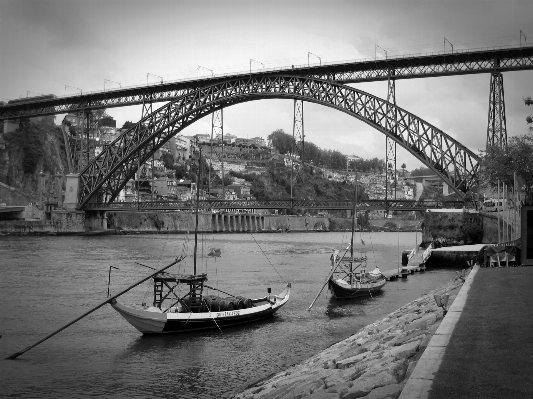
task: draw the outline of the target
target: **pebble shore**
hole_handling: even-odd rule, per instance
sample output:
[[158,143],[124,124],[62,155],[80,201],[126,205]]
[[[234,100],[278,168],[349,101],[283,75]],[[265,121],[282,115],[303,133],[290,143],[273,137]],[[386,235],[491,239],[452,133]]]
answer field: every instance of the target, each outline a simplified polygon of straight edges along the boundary
[[397,399],[427,345],[443,319],[443,309],[436,305],[434,295],[449,294],[448,308],[452,303],[464,282],[468,271],[464,271],[459,275],[447,283],[391,313],[384,318],[363,328],[348,338],[331,346],[318,354],[268,379],[254,385],[235,397],[235,399],[279,399],[283,398],[342,399],[364,398],[369,399]]

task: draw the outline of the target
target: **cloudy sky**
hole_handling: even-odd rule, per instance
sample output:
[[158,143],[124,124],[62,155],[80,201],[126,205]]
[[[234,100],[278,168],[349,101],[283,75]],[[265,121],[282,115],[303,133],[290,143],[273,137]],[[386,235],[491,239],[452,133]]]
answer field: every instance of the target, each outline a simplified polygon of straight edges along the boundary
[[[71,0],[0,0],[0,101],[50,93],[58,95],[72,94],[113,88],[157,82],[161,76],[166,81],[210,75],[249,70],[251,58],[253,69],[285,66],[312,63],[350,60],[399,55],[443,51],[445,39],[457,50],[508,45],[533,44],[533,0],[411,0],[373,1],[347,0]],[[487,124],[490,75],[399,80],[396,84],[397,104],[440,128],[476,152],[485,147]],[[367,158],[385,158],[385,137],[362,122],[337,111],[306,102],[304,109],[306,139],[322,148],[338,150],[348,155],[354,154]],[[242,137],[266,136],[278,128],[292,134],[293,100],[261,100],[224,109],[224,131]],[[533,71],[505,72],[504,80],[508,136],[527,133],[525,118],[532,110],[524,106],[522,98],[533,94]],[[139,107],[108,109],[120,127],[126,120],[137,121],[140,117]],[[386,82],[353,85],[357,88],[386,98]],[[205,118],[183,131],[187,135],[210,132],[210,118]],[[398,164],[405,162],[409,170],[420,165],[413,156],[399,149]]]

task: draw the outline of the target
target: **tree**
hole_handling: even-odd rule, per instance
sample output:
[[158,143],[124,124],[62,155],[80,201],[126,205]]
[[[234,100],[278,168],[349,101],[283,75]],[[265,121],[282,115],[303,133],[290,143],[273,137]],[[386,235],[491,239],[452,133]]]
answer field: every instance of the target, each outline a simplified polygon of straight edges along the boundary
[[134,124],[136,123],[134,123],[130,121],[127,121],[123,124],[122,129],[128,129],[136,125]]
[[291,135],[285,133],[283,129],[278,129],[271,133],[267,138],[271,146],[279,151],[280,154],[292,153],[293,144],[293,140]]
[[168,153],[163,153],[160,159],[166,169],[172,169],[174,165],[174,158],[172,154]]
[[433,175],[436,173],[429,168],[423,167],[419,167],[421,168],[417,168],[412,171],[411,174],[412,177],[421,176]]
[[529,135],[511,137],[508,142],[507,149],[501,148],[497,145],[490,146],[483,157],[481,165],[482,171],[482,177],[491,187],[496,187],[499,181],[504,183],[509,186],[513,186],[515,174],[524,184],[526,198],[524,203],[533,205],[533,137]]

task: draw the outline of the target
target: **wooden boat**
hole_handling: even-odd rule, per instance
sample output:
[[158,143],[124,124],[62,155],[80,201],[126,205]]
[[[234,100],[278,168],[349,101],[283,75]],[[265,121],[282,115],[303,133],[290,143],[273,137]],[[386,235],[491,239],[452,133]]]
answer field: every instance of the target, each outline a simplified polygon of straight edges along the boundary
[[[354,257],[354,240],[357,210],[356,204],[357,200],[357,177],[355,183],[354,206],[352,215],[351,238],[350,246],[346,250],[344,255],[338,258],[336,252],[332,257],[331,272],[328,279],[328,287],[333,297],[339,299],[345,299],[368,296],[381,290],[386,284],[386,278],[380,271],[378,267],[367,273],[366,266],[367,257],[362,255],[359,257]],[[345,256],[349,248],[351,256]],[[364,246],[364,240],[360,241]]]
[[370,296],[379,291],[385,286],[386,282],[385,276],[380,271],[377,267],[374,270],[367,273],[363,268],[360,273],[351,272],[347,272],[344,278],[337,276],[334,274],[328,279],[328,287],[333,297],[337,299],[346,299],[366,296]]
[[[355,227],[357,211],[356,205],[357,197],[357,177],[355,181],[354,207],[352,215],[351,234],[351,240],[350,244],[345,250],[343,255],[339,256],[336,250],[331,256],[331,268],[326,282],[312,302],[308,309],[309,311],[326,285],[326,283],[333,298],[340,299],[348,299],[369,296],[381,290],[387,282],[386,278],[376,266],[374,270],[366,272],[366,265],[367,257],[362,254],[358,257],[354,257],[354,243]],[[364,240],[360,241],[364,246]],[[349,250],[349,257],[347,255]]]
[[[204,295],[202,291],[206,288],[207,274],[174,277],[164,273],[153,277],[154,283],[154,301],[152,307],[145,304],[139,308],[128,307],[119,303],[115,300],[110,305],[132,325],[143,334],[162,333],[178,333],[220,328],[253,322],[270,317],[289,300],[290,292],[290,282],[280,295],[269,295],[256,299],[250,299],[242,297],[220,297],[212,295]],[[188,291],[183,297],[175,296],[179,285],[188,286]],[[166,300],[171,300],[168,306],[163,305]]]
[[[139,307],[131,307],[123,305],[115,299],[110,301],[111,306],[139,331],[144,334],[167,333],[177,333],[219,328],[253,322],[270,317],[289,300],[291,284],[287,284],[286,288],[278,295],[273,295],[268,287],[268,295],[254,299],[236,296],[207,285],[207,274],[197,274],[198,225],[198,206],[196,212],[194,255],[194,264],[193,275],[173,275],[166,272],[158,273],[153,276],[153,303],[149,307],[145,302]],[[221,251],[217,248],[210,248],[208,257],[221,257]],[[206,294],[208,290],[223,293],[224,297]],[[199,190],[197,189],[196,205],[199,203]],[[201,148],[200,150],[200,166],[201,164]],[[197,186],[199,187],[199,176]]]

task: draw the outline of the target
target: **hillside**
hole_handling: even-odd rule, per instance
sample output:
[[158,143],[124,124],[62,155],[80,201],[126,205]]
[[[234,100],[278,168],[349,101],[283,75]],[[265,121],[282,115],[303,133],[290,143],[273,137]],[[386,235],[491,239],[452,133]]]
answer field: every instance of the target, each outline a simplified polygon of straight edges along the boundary
[[[6,143],[6,149],[0,152],[0,182],[16,189],[18,193],[17,198],[18,203],[12,205],[24,205],[31,202],[39,202],[40,172],[44,173],[45,185],[51,186],[52,177],[58,174],[63,176],[63,190],[64,188],[64,176],[68,173],[64,141],[60,129],[53,122],[39,121],[24,124],[22,129],[2,135]],[[343,183],[331,181],[324,177],[319,169],[306,167],[305,171],[294,172],[293,197],[297,199],[344,200],[353,198],[354,186],[350,183]],[[285,199],[290,198],[291,190],[291,170],[283,165],[272,160],[262,162],[255,162],[264,166],[262,174],[253,174],[232,172],[233,177],[243,178],[251,183],[251,194],[258,199]],[[359,195],[365,195],[362,188]]]
[[45,181],[52,181],[51,175],[57,174],[65,176],[68,172],[66,166],[67,162],[65,152],[64,141],[60,129],[52,122],[41,121],[24,123],[22,130],[1,134],[6,143],[6,148],[0,151],[0,182],[16,189],[16,197],[18,202],[26,202],[13,205],[25,205],[39,200],[40,172],[44,173]]

